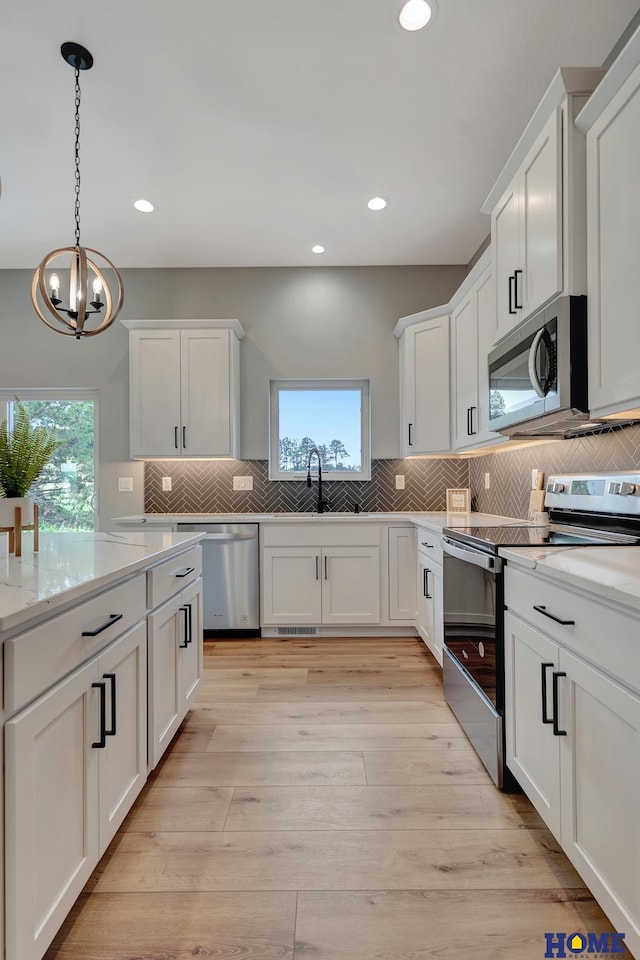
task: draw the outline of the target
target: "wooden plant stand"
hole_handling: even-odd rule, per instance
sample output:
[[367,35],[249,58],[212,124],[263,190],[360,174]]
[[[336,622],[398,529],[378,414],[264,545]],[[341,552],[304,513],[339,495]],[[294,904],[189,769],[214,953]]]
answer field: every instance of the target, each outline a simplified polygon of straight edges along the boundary
[[37,503],[34,503],[33,510],[33,523],[29,525],[22,525],[22,511],[21,507],[15,507],[15,521],[13,526],[7,527],[0,527],[0,533],[9,533],[9,554],[15,553],[16,558],[22,557],[22,532],[26,530],[33,531],[33,546],[34,552],[38,552],[39,548],[39,516]]

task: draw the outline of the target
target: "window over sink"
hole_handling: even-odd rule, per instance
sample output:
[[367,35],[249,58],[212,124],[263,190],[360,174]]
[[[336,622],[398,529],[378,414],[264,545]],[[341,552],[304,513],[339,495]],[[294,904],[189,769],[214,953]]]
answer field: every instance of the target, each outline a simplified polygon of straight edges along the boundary
[[[298,480],[306,478],[309,453],[314,447],[318,450],[322,464],[322,470],[328,479],[345,480],[369,480],[371,476],[370,459],[370,396],[368,380],[330,379],[300,380],[272,380],[270,386],[270,438],[269,475],[271,480]],[[313,456],[312,473],[317,471],[317,458]]]

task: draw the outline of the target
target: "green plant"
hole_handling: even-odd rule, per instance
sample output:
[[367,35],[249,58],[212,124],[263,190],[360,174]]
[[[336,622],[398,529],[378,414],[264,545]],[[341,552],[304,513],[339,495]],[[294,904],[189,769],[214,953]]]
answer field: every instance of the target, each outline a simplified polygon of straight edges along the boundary
[[26,497],[31,487],[41,474],[54,452],[63,443],[53,433],[44,427],[32,428],[27,412],[20,401],[15,402],[15,421],[11,430],[6,419],[0,424],[0,492],[5,498]]

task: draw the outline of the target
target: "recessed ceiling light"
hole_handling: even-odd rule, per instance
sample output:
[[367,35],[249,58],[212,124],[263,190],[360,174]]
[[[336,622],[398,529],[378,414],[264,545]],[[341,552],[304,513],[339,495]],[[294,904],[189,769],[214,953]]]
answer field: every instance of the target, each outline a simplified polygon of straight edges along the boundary
[[147,213],[154,211],[154,205],[147,200],[143,199],[138,199],[132,203],[136,210]]
[[383,197],[377,196],[369,200],[367,205],[370,210],[377,211],[383,210],[388,204],[388,200]]
[[419,30],[426,26],[434,17],[437,10],[436,0],[407,0],[402,9],[399,16],[399,20],[402,27],[408,31],[414,31]]
[[319,245],[314,245],[312,248],[312,252],[315,254],[323,254],[325,251],[325,247],[321,245],[317,244]]

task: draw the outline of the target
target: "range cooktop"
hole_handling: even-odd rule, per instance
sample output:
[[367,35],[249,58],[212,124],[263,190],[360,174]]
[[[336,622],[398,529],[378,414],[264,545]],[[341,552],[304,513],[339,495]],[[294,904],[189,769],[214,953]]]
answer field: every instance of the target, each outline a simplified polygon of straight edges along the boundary
[[481,527],[472,526],[451,528],[444,528],[443,533],[447,538],[471,544],[488,552],[497,552],[499,547],[562,546],[623,545],[638,545],[640,540],[637,536],[576,528],[568,525],[552,523],[544,526],[531,526],[523,524],[511,526]]

